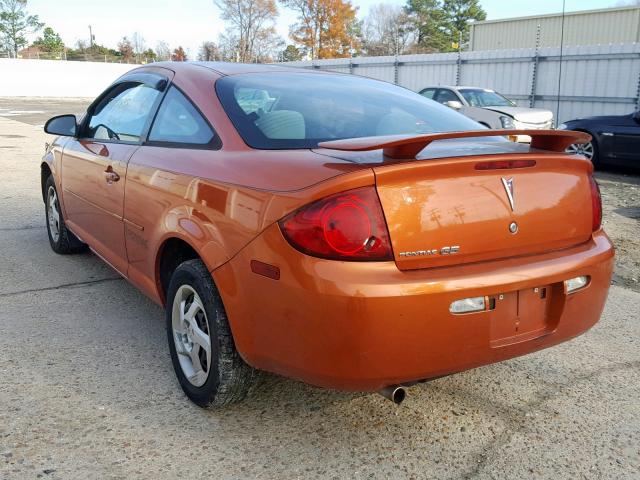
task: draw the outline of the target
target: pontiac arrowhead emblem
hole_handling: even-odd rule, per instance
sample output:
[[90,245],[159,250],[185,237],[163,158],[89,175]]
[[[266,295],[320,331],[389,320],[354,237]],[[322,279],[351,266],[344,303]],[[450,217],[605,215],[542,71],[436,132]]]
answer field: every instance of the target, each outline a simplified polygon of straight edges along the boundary
[[504,177],[501,179],[508,198],[511,209],[514,211],[514,193],[513,178],[506,179]]

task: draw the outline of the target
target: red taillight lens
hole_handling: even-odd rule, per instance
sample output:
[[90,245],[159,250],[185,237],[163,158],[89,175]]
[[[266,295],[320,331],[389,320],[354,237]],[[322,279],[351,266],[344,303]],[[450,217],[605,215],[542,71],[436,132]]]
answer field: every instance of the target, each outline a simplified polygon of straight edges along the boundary
[[598,185],[596,181],[593,176],[590,176],[591,197],[592,209],[592,230],[596,231],[601,228],[602,214],[602,207],[600,190]]
[[365,187],[333,195],[305,206],[287,216],[279,222],[282,232],[291,245],[302,252],[313,256],[330,259],[356,261],[377,261],[393,259],[390,240],[381,206],[374,187]]

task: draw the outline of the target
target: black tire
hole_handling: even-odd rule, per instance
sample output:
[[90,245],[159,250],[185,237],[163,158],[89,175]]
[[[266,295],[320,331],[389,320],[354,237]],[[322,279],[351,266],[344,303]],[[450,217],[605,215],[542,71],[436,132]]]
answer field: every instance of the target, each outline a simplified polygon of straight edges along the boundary
[[[171,278],[167,294],[166,319],[166,326],[169,348],[174,369],[184,393],[196,404],[204,408],[218,407],[239,402],[245,398],[257,378],[257,371],[246,364],[237,352],[223,304],[209,271],[201,260],[196,259],[183,262],[178,266]],[[200,317],[200,322],[206,322],[206,327],[210,340],[210,365],[205,382],[200,386],[194,385],[185,375],[178,356],[173,325],[174,301],[176,295],[184,286],[191,287],[198,295],[207,318]]]
[[594,167],[594,169],[600,166],[599,153],[599,147],[597,141],[594,136],[591,142],[593,149],[593,155],[591,159],[591,161]]
[[[46,221],[48,237],[50,245],[53,251],[59,254],[69,254],[81,252],[86,250],[87,246],[76,237],[66,226],[59,203],[59,197],[52,174],[50,175],[45,183],[45,189],[44,193]],[[54,232],[52,232],[52,223],[50,220],[50,210],[49,205],[51,192],[55,193],[55,204],[57,207],[58,217],[57,226],[58,232],[57,239]]]

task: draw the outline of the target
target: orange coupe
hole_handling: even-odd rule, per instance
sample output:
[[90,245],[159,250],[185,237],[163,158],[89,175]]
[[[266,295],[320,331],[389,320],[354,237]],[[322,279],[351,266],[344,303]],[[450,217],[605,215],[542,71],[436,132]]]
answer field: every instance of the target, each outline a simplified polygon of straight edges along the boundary
[[[274,66],[209,63],[162,63],[138,68],[121,77],[91,104],[83,118],[67,115],[50,118],[44,130],[60,136],[47,148],[40,171],[50,244],[56,253],[70,253],[88,247],[166,310],[166,326],[172,362],[183,390],[197,405],[214,407],[243,399],[259,368],[323,387],[361,391],[381,391],[398,403],[404,398],[403,386],[540,350],[582,334],[599,320],[608,291],[614,255],[612,244],[601,228],[601,202],[589,160],[564,153],[566,146],[590,140],[587,134],[569,131],[528,131],[488,130],[448,108],[402,88],[372,79]],[[504,137],[529,134],[531,145],[515,144]]]

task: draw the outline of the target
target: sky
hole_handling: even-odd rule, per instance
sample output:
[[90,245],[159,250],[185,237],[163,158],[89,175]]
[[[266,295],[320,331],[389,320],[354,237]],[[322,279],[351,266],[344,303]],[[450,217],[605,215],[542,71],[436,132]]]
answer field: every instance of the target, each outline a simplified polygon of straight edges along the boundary
[[[28,9],[30,13],[39,15],[40,19],[60,34],[66,45],[74,46],[80,38],[88,41],[90,24],[97,43],[114,48],[123,36],[130,36],[135,32],[142,34],[148,47],[154,48],[159,41],[166,41],[172,49],[180,45],[184,47],[190,58],[195,58],[199,45],[206,40],[215,41],[225,27],[212,0],[28,0]],[[562,0],[481,0],[481,4],[486,11],[489,19],[556,13],[562,11]],[[619,5],[624,2],[613,0],[566,0],[566,11],[597,9]],[[287,40],[289,28],[296,20],[296,14],[280,7],[280,13],[276,25],[279,34]],[[359,17],[364,18],[372,5],[383,3],[404,5],[407,0],[351,0],[359,9]]]

